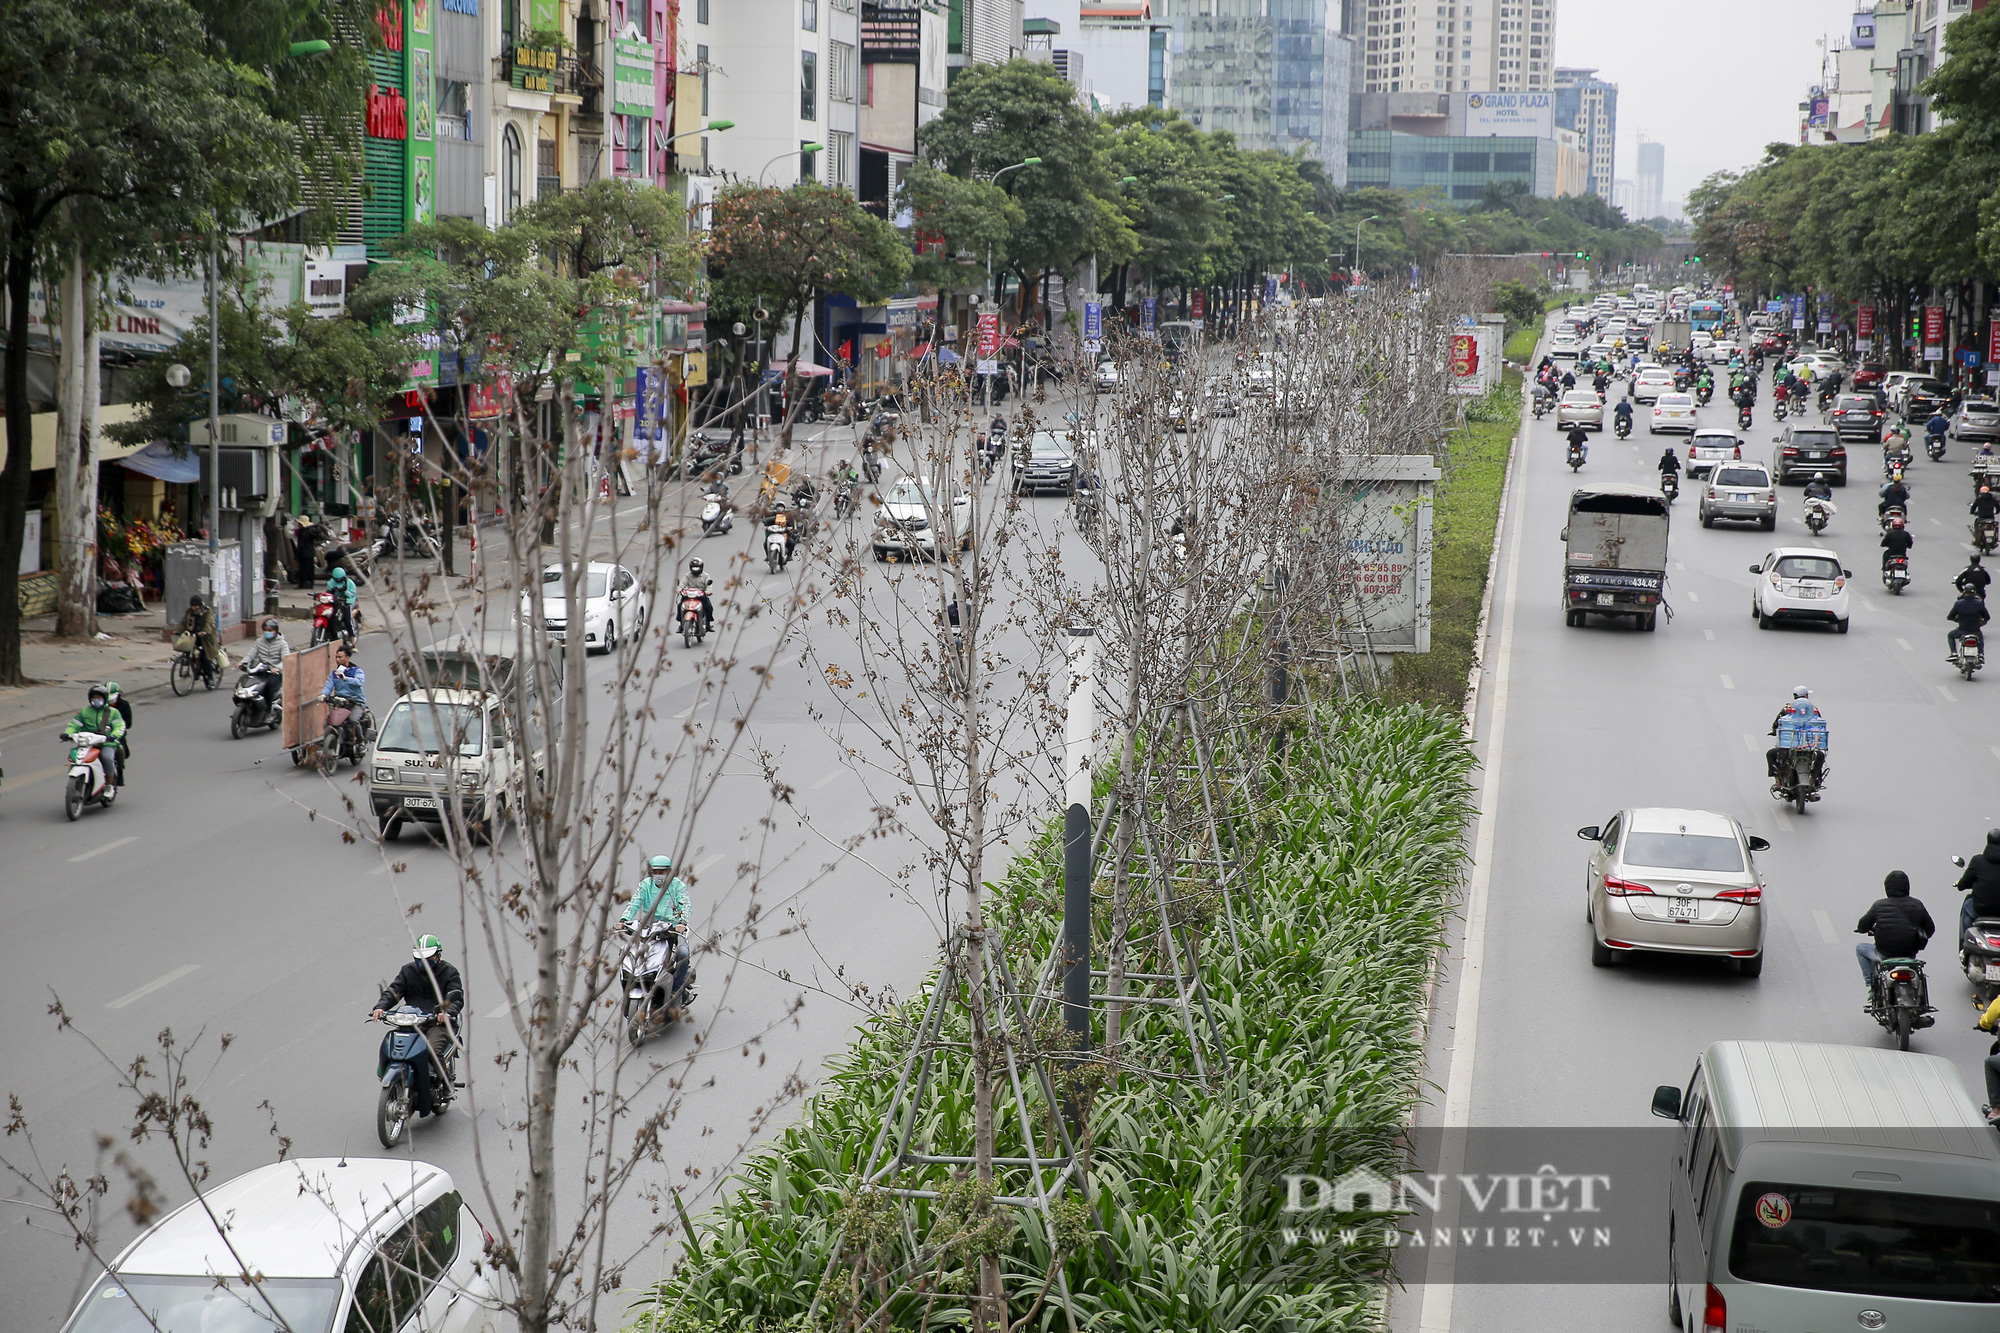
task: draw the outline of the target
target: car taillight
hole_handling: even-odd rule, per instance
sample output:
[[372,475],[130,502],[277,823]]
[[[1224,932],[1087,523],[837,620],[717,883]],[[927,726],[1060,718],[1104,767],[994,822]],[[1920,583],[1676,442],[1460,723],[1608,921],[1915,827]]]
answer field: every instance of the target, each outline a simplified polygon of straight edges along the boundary
[[1775,504],[1776,500],[1776,496],[1775,489],[1767,493],[1767,502]]
[[1726,1303],[1722,1295],[1715,1285],[1711,1283],[1706,1285],[1702,1329],[1702,1333],[1726,1333],[1727,1323]]
[[1762,885],[1751,887],[1752,888],[1724,890],[1717,893],[1717,898],[1751,904],[1761,903],[1762,894]]
[[1782,455],[1786,457],[1796,457],[1799,453],[1799,449],[1794,446],[1785,446],[1782,450]]
[[1742,456],[1741,448],[1739,444],[1734,450],[1734,457],[1736,460],[1740,460]]
[[1610,896],[1625,896],[1639,894],[1651,896],[1654,892],[1648,886],[1607,876],[1604,881],[1604,889]]
[[1830,457],[1835,458],[1844,459],[1847,452],[1843,446],[1835,445],[1830,452]]

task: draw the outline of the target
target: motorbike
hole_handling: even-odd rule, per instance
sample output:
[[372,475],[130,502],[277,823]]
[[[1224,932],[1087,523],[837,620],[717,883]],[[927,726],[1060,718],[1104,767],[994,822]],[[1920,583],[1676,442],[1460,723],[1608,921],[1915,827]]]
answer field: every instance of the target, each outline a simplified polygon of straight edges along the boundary
[[1567,465],[1571,467],[1573,474],[1585,463],[1585,452],[1583,446],[1573,444],[1569,446],[1566,459]]
[[341,759],[346,758],[358,766],[365,762],[368,747],[373,738],[373,719],[366,708],[357,709],[335,698],[328,700],[327,722],[315,757],[321,773],[329,776],[335,772]]
[[715,474],[741,475],[743,469],[743,452],[740,445],[732,445],[728,437],[715,435],[704,431],[697,431],[691,436],[684,452],[681,473],[684,479],[693,479]]
[[1996,546],[2000,546],[2000,519],[1975,516],[1972,525],[1972,541],[1982,554],[1991,554]]
[[1820,800],[1827,772],[1824,749],[1802,746],[1780,750],[1778,758],[1779,771],[1772,781],[1771,795],[1781,803],[1794,805],[1802,816],[1809,804]]
[[1913,453],[1906,442],[1885,447],[1883,468],[1885,477],[1892,475],[1896,471],[1906,469],[1914,460]]
[[1893,555],[1885,560],[1882,571],[1882,580],[1885,587],[1893,594],[1899,594],[1909,584],[1908,559],[1907,555]]
[[1678,472],[1662,471],[1660,475],[1660,484],[1662,493],[1670,504],[1677,499],[1680,487]]
[[1099,516],[1099,498],[1097,490],[1092,484],[1087,476],[1080,476],[1072,490],[1072,502],[1077,523],[1081,527],[1087,527]]
[[315,594],[310,647],[353,635],[355,627],[346,623],[349,618],[358,619],[358,610],[338,605],[335,595],[329,592]]
[[788,562],[791,550],[789,537],[784,527],[767,523],[765,533],[765,554],[770,572],[774,574],[783,569]]
[[1940,433],[1936,435],[1927,435],[1925,445],[1927,456],[1933,461],[1942,461],[1946,454],[1946,437]]
[[707,597],[706,590],[699,587],[684,587],[677,594],[679,609],[677,619],[683,634],[685,647],[693,648],[704,638],[708,628],[704,612],[704,603]]
[[384,1148],[394,1148],[401,1141],[410,1122],[419,1115],[441,1116],[452,1100],[457,1042],[449,1044],[441,1070],[433,1059],[423,1029],[434,1015],[416,1006],[404,1004],[386,1012],[380,1022],[389,1028],[379,1048],[377,1077],[380,1084],[376,1117],[378,1137]]
[[1822,533],[1828,525],[1831,517],[1836,511],[1832,502],[1817,496],[1808,496],[1804,502],[1805,514],[1805,522],[1811,532],[1815,535]]
[[1705,407],[1710,404],[1713,393],[1713,384],[1697,384],[1695,395],[1698,406]]
[[887,411],[880,411],[873,416],[864,431],[862,443],[865,447],[880,443],[885,444],[892,439],[899,420],[898,414]]
[[[1959,945],[1959,956],[1961,967],[1973,988],[1976,1007],[1984,1010],[2000,993],[2000,917],[1983,916],[1975,918],[1961,934]],[[1963,869],[1966,863],[1963,857],[1954,855],[1950,859],[1953,865]]]
[[726,494],[720,491],[712,490],[704,493],[701,523],[704,537],[728,533],[733,525],[733,518],[726,506]]
[[100,733],[80,731],[64,734],[63,739],[73,742],[69,757],[70,768],[65,788],[65,812],[68,820],[75,821],[84,809],[92,805],[110,808],[116,797],[116,791],[107,791],[107,773],[101,752],[108,743],[108,738]]
[[1879,528],[1884,532],[1907,518],[1905,506],[1899,505],[1891,505],[1880,513],[1878,521]]
[[1964,679],[1969,681],[1977,670],[1983,668],[1983,636],[1975,632],[1962,636],[1953,657],[1953,663]]
[[1738,416],[1738,427],[1746,429],[1752,425],[1753,417],[1752,409],[1747,406],[1739,407]]
[[691,959],[682,985],[670,995],[677,941],[687,927],[655,920],[641,934],[626,926],[619,929],[630,938],[619,969],[627,1040],[636,1047],[686,1014],[696,996],[696,970]]
[[442,557],[442,546],[435,523],[427,517],[420,516],[413,522],[406,521],[402,515],[391,513],[384,518],[381,527],[381,535],[370,547],[372,559],[378,563],[401,550],[403,554],[435,559]]
[[1629,437],[1632,429],[1632,418],[1628,416],[1616,417],[1614,425],[1615,434],[1621,440]]
[[277,729],[282,724],[283,710],[282,697],[267,701],[262,684],[273,675],[269,670],[246,670],[241,676],[234,692],[234,709],[231,721],[232,739],[239,739],[247,732],[258,728]]
[[1538,420],[1544,416],[1549,409],[1550,403],[1549,395],[1544,392],[1542,388],[1538,386],[1534,395],[1532,407],[1533,415]]
[[837,520],[844,520],[853,514],[855,507],[855,486],[844,478],[836,485],[833,507],[833,517]]
[[1911,1031],[1934,1025],[1933,1008],[1927,1003],[1927,984],[1921,959],[1883,959],[1877,966],[1868,1006],[1869,1013],[1881,1026],[1895,1035],[1899,1050],[1909,1051]]

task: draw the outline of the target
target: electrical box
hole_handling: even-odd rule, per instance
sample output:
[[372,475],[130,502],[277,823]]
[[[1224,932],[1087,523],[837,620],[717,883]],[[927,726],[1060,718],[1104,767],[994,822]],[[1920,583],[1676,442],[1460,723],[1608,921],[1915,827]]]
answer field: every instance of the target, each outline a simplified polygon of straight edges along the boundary
[[[278,452],[287,441],[287,422],[253,414],[230,414],[219,419],[220,509],[226,513],[241,513],[260,517],[277,512],[281,471]],[[204,497],[209,484],[209,421],[202,419],[191,423],[190,436],[201,466]]]

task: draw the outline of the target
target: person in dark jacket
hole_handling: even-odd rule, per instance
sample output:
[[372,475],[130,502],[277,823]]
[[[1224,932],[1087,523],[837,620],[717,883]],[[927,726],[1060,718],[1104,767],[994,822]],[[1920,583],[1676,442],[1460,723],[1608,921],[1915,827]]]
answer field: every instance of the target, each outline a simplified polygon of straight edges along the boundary
[[1948,652],[1947,661],[1956,661],[1960,640],[1968,635],[1977,635],[1980,630],[1991,618],[1982,599],[1970,592],[1962,592],[1949,611],[1947,617],[1954,627],[1948,634]]
[[1883,568],[1887,568],[1890,560],[1895,557],[1907,557],[1914,544],[1914,536],[1898,523],[1891,526],[1883,535],[1880,542],[1883,553]]
[[1982,556],[1976,553],[1971,555],[1968,567],[1958,575],[1954,582],[1954,587],[1962,594],[1968,594],[1977,597],[1983,602],[1992,579],[1991,573],[1982,566]]
[[1924,904],[1910,895],[1909,879],[1905,872],[1898,870],[1889,873],[1884,880],[1885,897],[1877,900],[1860,919],[1855,930],[1872,938],[1857,945],[1855,949],[1865,983],[1872,991],[1878,963],[1884,959],[1916,957],[1935,933],[1935,926]]
[[431,1012],[433,1019],[422,1029],[435,1061],[446,1077],[450,1077],[453,1040],[465,999],[459,970],[443,959],[441,942],[433,935],[422,936],[413,951],[413,961],[405,964],[381,995],[371,1016],[379,1020],[392,1007],[405,1002]]
[[1988,831],[1985,850],[1970,860],[1955,887],[1968,895],[1962,907],[1960,927],[1961,936],[1976,917],[2000,917],[2000,827]]

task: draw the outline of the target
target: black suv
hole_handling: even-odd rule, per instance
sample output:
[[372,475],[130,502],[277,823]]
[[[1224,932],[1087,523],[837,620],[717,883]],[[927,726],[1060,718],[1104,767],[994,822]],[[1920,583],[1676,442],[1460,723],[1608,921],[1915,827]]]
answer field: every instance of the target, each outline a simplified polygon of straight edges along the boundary
[[1846,485],[1847,452],[1837,431],[1830,426],[1788,426],[1782,435],[1773,439],[1780,447],[1776,455],[1778,480],[1809,479],[1813,473],[1828,473],[1835,485]]
[[1063,436],[1051,431],[1034,431],[1029,439],[1017,447],[1014,462],[1013,490],[1016,494],[1052,490],[1074,495],[1077,467],[1074,447]]

